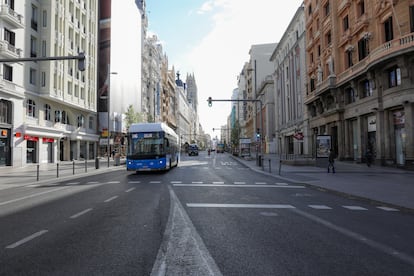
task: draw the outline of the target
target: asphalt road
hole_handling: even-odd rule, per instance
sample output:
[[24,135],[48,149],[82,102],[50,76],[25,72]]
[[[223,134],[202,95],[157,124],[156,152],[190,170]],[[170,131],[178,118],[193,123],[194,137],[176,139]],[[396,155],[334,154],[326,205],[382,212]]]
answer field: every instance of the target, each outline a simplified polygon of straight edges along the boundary
[[182,156],[179,166],[166,173],[133,173],[122,170],[52,184],[24,186],[0,191],[0,275],[411,275],[414,270],[414,242],[412,235],[414,216],[410,213],[360,201],[257,173],[235,161],[225,154],[208,155],[201,151],[199,156]]

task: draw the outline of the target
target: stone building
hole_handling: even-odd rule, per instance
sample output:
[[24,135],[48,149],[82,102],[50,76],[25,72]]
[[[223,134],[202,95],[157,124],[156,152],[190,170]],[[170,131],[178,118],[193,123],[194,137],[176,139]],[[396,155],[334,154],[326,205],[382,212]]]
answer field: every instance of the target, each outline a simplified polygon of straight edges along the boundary
[[309,118],[309,124],[314,144],[317,135],[327,135],[333,138],[331,146],[341,159],[365,162],[364,155],[368,148],[374,152],[376,163],[406,167],[414,167],[414,129],[413,125],[414,115],[414,65],[414,2],[407,0],[398,1],[386,0],[381,1],[367,0],[350,1],[346,0],[335,1],[327,0],[305,0],[305,7],[307,66],[307,77],[305,101]]

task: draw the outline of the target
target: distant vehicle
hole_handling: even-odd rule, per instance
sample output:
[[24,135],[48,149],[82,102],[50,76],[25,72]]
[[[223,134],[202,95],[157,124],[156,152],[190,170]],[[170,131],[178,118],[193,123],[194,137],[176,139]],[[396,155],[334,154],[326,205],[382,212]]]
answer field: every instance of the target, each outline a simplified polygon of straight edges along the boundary
[[138,171],[161,170],[168,170],[178,165],[179,153],[179,144],[178,135],[169,127],[163,123],[138,123],[130,125],[127,136],[128,140],[128,147],[126,165],[128,171]]
[[217,143],[216,152],[219,153],[224,153],[224,144],[223,143],[219,143],[218,145]]
[[190,144],[188,148],[188,155],[191,156],[197,156],[199,155],[198,151],[198,147],[197,144]]

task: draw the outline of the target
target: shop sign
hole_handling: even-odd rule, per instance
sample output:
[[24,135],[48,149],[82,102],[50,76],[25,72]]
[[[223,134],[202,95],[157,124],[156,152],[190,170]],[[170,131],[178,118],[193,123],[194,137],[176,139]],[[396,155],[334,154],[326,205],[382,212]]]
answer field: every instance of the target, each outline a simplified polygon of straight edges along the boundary
[[405,116],[404,111],[397,111],[393,113],[394,125],[404,125],[405,121]]
[[39,141],[39,138],[34,136],[26,135],[24,135],[24,140],[33,141],[37,141],[35,142]]
[[53,143],[54,141],[54,139],[52,138],[43,137],[42,139],[43,143]]
[[298,132],[294,134],[293,137],[297,140],[303,140],[304,136],[302,132]]
[[3,138],[7,138],[8,130],[6,129],[1,129],[0,132],[0,137]]
[[370,116],[367,118],[368,122],[368,132],[375,132],[376,130],[376,116]]

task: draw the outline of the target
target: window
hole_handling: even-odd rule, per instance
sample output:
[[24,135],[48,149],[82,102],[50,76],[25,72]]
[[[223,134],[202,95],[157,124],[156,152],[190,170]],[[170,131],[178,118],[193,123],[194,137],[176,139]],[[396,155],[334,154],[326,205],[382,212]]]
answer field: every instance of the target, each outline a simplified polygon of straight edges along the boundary
[[30,53],[31,57],[37,57],[37,39],[35,37],[31,36],[30,45],[31,49],[30,47]]
[[314,91],[316,87],[315,86],[315,80],[316,79],[312,78],[310,80],[310,87],[311,91]]
[[12,109],[12,106],[10,101],[2,100],[0,100],[0,123],[11,124],[12,122],[12,117],[11,113]]
[[32,68],[30,68],[29,80],[30,84],[35,85],[36,85],[36,70]]
[[43,40],[42,43],[42,50],[41,48],[42,54],[41,52],[42,56],[42,57],[46,57],[47,45],[45,40]]
[[11,45],[15,46],[15,33],[5,28],[4,29],[4,40],[8,42]]
[[331,44],[332,40],[332,38],[331,31],[329,31],[326,35],[326,42],[327,44],[325,45],[329,46]]
[[44,119],[47,121],[51,121],[51,106],[49,104],[45,104],[44,107]]
[[345,55],[346,57],[346,62],[347,68],[349,68],[353,66],[352,55],[352,51],[346,51]]
[[372,89],[370,83],[371,82],[367,79],[363,80],[360,84],[360,88],[363,93],[362,93],[363,95],[361,96],[366,97],[372,96]]
[[413,32],[414,32],[414,6],[410,6],[409,10],[410,20],[410,31]]
[[343,19],[343,30],[346,31],[349,29],[349,22],[348,15],[346,15]]
[[390,88],[401,85],[401,72],[400,68],[396,67],[393,68],[389,70],[388,71],[389,88]]
[[357,95],[354,89],[352,88],[348,88],[345,91],[345,93],[347,101],[346,103],[348,104],[353,103],[357,100],[356,99]]
[[308,10],[308,14],[311,15],[312,13],[312,7],[313,6],[309,5]]
[[91,115],[89,118],[89,129],[93,129],[94,127],[94,119]]
[[44,87],[46,86],[46,73],[45,72],[41,72],[41,86]]
[[321,54],[321,47],[319,44],[317,50],[318,48],[318,58]]
[[3,78],[4,80],[13,81],[13,68],[11,66],[4,64],[3,67]]
[[70,124],[69,121],[69,116],[68,116],[66,111],[62,111],[62,123],[65,124]]
[[386,42],[389,41],[393,40],[393,30],[392,17],[389,17],[384,23],[384,30],[385,40]]
[[32,99],[27,99],[26,102],[26,114],[27,116],[35,118],[36,112],[36,106],[35,101],[31,100]]
[[310,60],[312,64],[314,62],[314,58],[313,53],[310,53]]
[[42,15],[42,27],[45,28],[47,27],[47,11],[45,10],[43,10]]
[[358,16],[360,16],[364,14],[365,14],[365,5],[364,1],[366,0],[361,0],[358,4]]
[[60,123],[62,121],[61,112],[60,110],[56,110],[55,113],[55,122],[59,122]]
[[82,115],[78,115],[77,120],[77,126],[80,127],[84,127],[84,116]]
[[358,49],[359,61],[360,61],[366,57],[367,57],[369,53],[368,40],[366,38],[362,38],[362,39],[358,41]]
[[329,1],[325,4],[324,9],[325,16],[328,16],[330,12],[330,5]]
[[34,5],[32,5],[32,13],[31,22],[31,26],[33,30],[37,31],[38,23],[38,8]]

